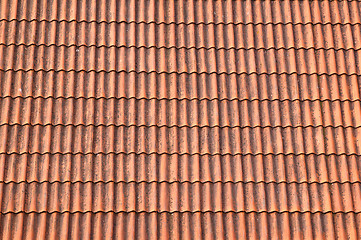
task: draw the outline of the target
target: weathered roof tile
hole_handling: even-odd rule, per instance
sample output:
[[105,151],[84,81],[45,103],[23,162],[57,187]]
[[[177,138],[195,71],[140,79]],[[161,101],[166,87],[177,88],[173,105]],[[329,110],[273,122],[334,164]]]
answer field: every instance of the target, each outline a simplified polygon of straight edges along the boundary
[[0,238],[9,239],[34,238],[163,239],[361,239],[361,36],[361,1],[286,1],[122,0],[60,1],[2,0],[0,6],[0,153]]

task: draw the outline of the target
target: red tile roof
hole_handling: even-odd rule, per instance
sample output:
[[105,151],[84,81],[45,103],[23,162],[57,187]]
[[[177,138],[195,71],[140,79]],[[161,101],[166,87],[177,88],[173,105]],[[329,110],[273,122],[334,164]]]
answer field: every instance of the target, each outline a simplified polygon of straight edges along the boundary
[[114,0],[70,0],[64,1],[2,0],[0,6],[0,133],[0,239],[36,238],[51,239],[134,239],[246,239],[361,239],[361,1],[296,1]]

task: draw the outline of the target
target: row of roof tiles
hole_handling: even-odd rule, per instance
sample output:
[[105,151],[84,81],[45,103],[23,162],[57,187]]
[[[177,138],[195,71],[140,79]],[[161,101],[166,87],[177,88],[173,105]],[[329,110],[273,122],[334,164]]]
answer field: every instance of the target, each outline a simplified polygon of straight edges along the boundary
[[82,153],[86,154],[95,153],[137,153],[182,154],[211,155],[222,154],[238,155],[279,154],[348,154],[361,154],[361,128],[343,127],[265,127],[244,128],[238,127],[169,127],[109,126],[66,126],[60,125],[56,126],[48,125],[44,126],[38,125],[34,126],[26,125],[0,125],[1,140],[0,145],[0,153],[64,153]]
[[121,22],[145,22],[168,23],[251,23],[287,23],[291,22],[296,23],[360,23],[360,19],[361,5],[359,1],[325,1],[321,0],[307,1],[300,0],[294,1],[216,1],[185,0],[175,1],[160,0],[162,1],[149,0],[135,1],[123,0],[119,1],[113,0],[83,0],[79,1],[75,0],[69,0],[65,1],[57,0],[53,1],[11,0],[1,1],[0,19],[9,20],[15,19],[20,20],[24,19],[40,21],[44,20],[51,21],[72,21]]
[[173,239],[273,239],[293,239],[297,240],[306,239],[345,239],[356,240],[361,238],[361,213],[356,213],[272,213],[153,213],[135,213],[130,213],[43,213],[17,214],[9,213],[0,215],[1,226],[0,231],[0,237],[4,239],[20,239],[24,237],[28,239],[45,238],[60,239]]
[[[361,75],[361,50],[310,49],[271,49],[267,50],[261,49],[228,49],[162,49],[134,48],[123,47],[119,48],[115,47],[110,48],[104,47],[89,47],[24,46],[6,46],[0,45],[0,56],[8,56],[0,61],[0,69],[7,71],[60,71],[131,72],[183,73],[235,73],[240,74],[245,73],[270,74],[274,73],[321,74],[354,74]],[[169,61],[166,59],[174,59]]]
[[[338,51],[332,50],[252,50],[236,50],[192,49],[187,50],[163,49],[110,48],[62,47],[11,46],[6,47],[0,46],[2,56],[8,56],[7,61],[2,61],[0,66],[2,70],[9,71],[87,71],[106,72],[110,71],[121,72],[147,72],[170,73],[235,73],[239,74],[246,73],[270,74],[274,73],[323,74],[359,74],[361,53],[357,50]],[[282,56],[284,61],[276,63],[274,59]],[[166,61],[167,57],[177,59],[176,61]],[[98,61],[101,56],[106,58]],[[329,60],[325,61],[327,55]],[[49,57],[44,58],[45,54]],[[123,57],[117,60],[119,56]]]
[[68,212],[72,213],[77,212],[169,212],[273,212],[320,212],[327,213],[350,212],[361,213],[361,183],[233,183],[187,183],[169,182],[137,183],[116,183],[112,182],[104,183],[81,182],[73,183],[47,183],[34,183],[0,183],[0,208],[2,213],[34,212],[38,213],[45,212]]
[[271,100],[276,101],[295,100],[346,101],[344,100],[359,101],[361,93],[361,76],[355,75],[332,75],[328,76],[322,75],[274,74],[270,75],[264,74],[259,75],[255,74],[229,74],[178,74],[134,73],[78,72],[47,72],[0,71],[0,96],[4,98],[9,97],[40,98],[125,98],[148,99],[205,99],[212,100],[216,99],[223,100]]
[[225,25],[215,24],[200,25],[194,24],[180,24],[160,25],[153,23],[106,23],[48,22],[20,22],[14,21],[8,22],[0,21],[0,45],[45,45],[68,46],[103,46],[161,48],[190,48],[243,49],[288,49],[293,48],[300,49],[361,49],[361,24],[349,24],[332,26],[331,24],[295,24],[241,25],[229,24]]
[[254,156],[248,155],[244,156],[238,155],[234,156],[226,155],[205,156],[193,155],[123,154],[53,154],[0,154],[0,165],[3,166],[0,176],[0,183],[43,182],[75,183],[80,182],[106,183],[111,182],[119,183],[142,182],[148,182],[211,183],[221,182],[246,183],[283,183],[361,183],[361,156],[353,155],[328,155],[260,155]]
[[191,127],[260,127],[306,127],[310,126],[361,127],[361,101],[355,101],[292,101],[247,101],[231,100],[227,101],[211,100],[183,100],[131,99],[113,99],[55,98],[0,98],[0,109],[4,109],[0,114],[0,125],[86,125],[144,126]]

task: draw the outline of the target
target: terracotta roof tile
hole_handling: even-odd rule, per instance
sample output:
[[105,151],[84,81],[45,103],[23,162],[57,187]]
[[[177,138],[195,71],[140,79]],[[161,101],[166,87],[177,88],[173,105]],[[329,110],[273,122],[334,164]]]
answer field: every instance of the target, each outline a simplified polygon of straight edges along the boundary
[[74,0],[60,1],[2,0],[0,6],[0,142],[0,239],[40,238],[45,239],[111,239],[361,239],[361,1],[289,1],[119,0]]

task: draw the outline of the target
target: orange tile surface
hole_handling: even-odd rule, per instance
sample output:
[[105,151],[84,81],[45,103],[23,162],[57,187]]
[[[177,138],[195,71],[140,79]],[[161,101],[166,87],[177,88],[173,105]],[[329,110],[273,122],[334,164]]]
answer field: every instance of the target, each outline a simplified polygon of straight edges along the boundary
[[354,0],[243,1],[239,0],[65,0],[1,0],[0,8],[0,239],[361,239],[361,2]]

